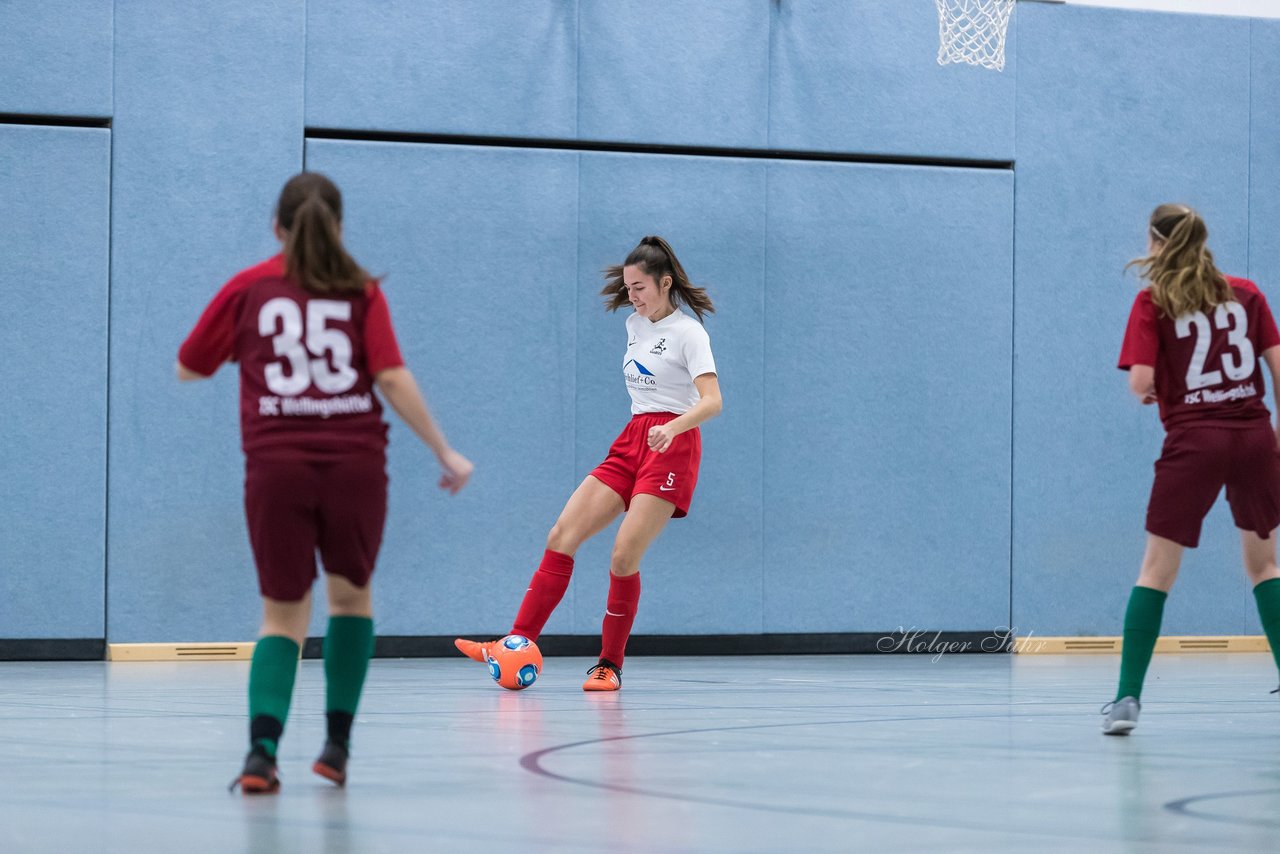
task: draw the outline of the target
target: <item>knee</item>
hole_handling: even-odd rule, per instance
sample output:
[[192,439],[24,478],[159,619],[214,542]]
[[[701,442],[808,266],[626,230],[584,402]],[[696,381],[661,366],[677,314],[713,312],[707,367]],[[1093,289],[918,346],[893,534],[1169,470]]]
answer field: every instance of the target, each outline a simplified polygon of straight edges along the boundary
[[1269,561],[1263,561],[1254,563],[1246,563],[1245,569],[1250,582],[1254,586],[1265,581],[1280,577],[1280,571],[1275,562]]
[[1170,590],[1176,580],[1177,574],[1176,568],[1172,570],[1162,567],[1149,567],[1144,565],[1136,582],[1137,585],[1166,592]]
[[628,576],[637,573],[639,569],[640,556],[633,550],[627,549],[624,544],[615,545],[610,562],[610,574],[618,576]]
[[305,641],[309,622],[310,600],[306,599],[295,602],[284,602],[264,598],[263,618],[260,628],[260,636],[281,636],[290,638],[300,645]]
[[329,589],[329,610],[331,615],[340,616],[368,616],[371,612],[372,597],[370,588],[367,584],[363,587],[357,587],[349,583],[343,584],[331,583]]
[[580,544],[580,536],[567,525],[558,520],[548,533],[546,547],[549,550],[572,556]]

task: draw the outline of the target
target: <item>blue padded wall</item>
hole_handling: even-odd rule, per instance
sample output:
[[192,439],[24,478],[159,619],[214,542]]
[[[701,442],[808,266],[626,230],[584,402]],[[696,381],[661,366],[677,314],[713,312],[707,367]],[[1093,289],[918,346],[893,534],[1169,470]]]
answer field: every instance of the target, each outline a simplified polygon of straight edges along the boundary
[[[1144,543],[1145,507],[1163,433],[1155,410],[1132,401],[1124,376],[1115,366],[1129,310],[1141,283],[1121,272],[1126,261],[1145,252],[1147,217],[1160,201],[1182,201],[1199,208],[1210,226],[1210,244],[1224,271],[1246,273],[1249,197],[1249,29],[1248,20],[1025,4],[1020,7],[1019,46],[1014,472],[1014,622],[1021,631],[1045,635],[1120,634],[1126,594],[1136,577]],[[1243,634],[1252,605],[1240,566],[1238,538],[1221,503],[1205,526],[1201,548],[1188,554],[1163,625],[1169,634]]]
[[875,0],[854,3],[823,0],[786,0],[775,5],[770,78],[769,146],[776,148],[922,156],[938,156],[1012,160],[1014,152],[1014,95],[1016,87],[1016,36],[1024,7],[1020,5],[1010,25],[1004,72],[997,73],[965,65],[938,66],[938,18],[933,3]]
[[9,113],[108,117],[112,111],[112,62],[113,0],[12,0],[0,4],[0,113]]
[[766,631],[846,632],[906,629],[987,630],[1006,624],[1009,616],[1010,377],[1012,323],[1013,175],[1008,171],[797,163],[769,165],[765,314],[764,485],[764,627]]
[[519,12],[503,4],[459,3],[449,0],[392,0],[355,4],[341,0],[309,0],[307,7],[306,119],[308,126],[512,136],[572,138],[577,131],[577,0],[543,0],[519,5]]
[[1251,22],[1251,106],[1249,238],[1249,273],[1273,300],[1273,310],[1280,310],[1280,194],[1276,191],[1280,184],[1280,21],[1274,20]]
[[578,136],[583,139],[761,148],[768,147],[770,4],[756,0],[613,0],[607,3],[582,2],[580,15],[579,102]]
[[6,309],[0,313],[0,336],[10,368],[6,375],[0,449],[0,532],[0,638],[103,638],[105,526],[107,292],[110,132],[104,129],[1,126],[0,131],[0,246],[6,247],[0,281]]
[[[1256,282],[1268,297],[1273,312],[1280,311],[1280,198],[1275,191],[1280,184],[1280,20],[1256,20],[1251,22],[1251,61],[1250,110],[1248,276]],[[1261,623],[1249,597],[1243,601],[1247,634],[1262,634]],[[1274,390],[1269,389],[1268,406],[1273,408]],[[1240,602],[1240,598],[1234,588],[1227,592]],[[1224,560],[1224,567],[1233,567],[1233,562]]]
[[178,346],[216,290],[236,271],[278,250],[270,229],[272,207],[283,181],[302,166],[304,0],[267,4],[174,4],[155,0],[124,4],[117,10],[116,75],[113,166],[110,504],[109,635],[112,642],[215,641],[254,636],[260,609],[243,519],[236,371],[225,368],[214,381],[180,387],[173,375]]
[[[706,318],[725,406],[722,415],[703,426],[703,458],[697,489],[688,517],[672,521],[641,563],[644,593],[634,630],[644,633],[756,633],[761,631],[762,533],[759,522],[764,511],[761,475],[764,347],[765,167],[764,161],[622,154],[582,154],[581,163],[579,255],[576,286],[578,314],[576,478],[580,480],[600,461],[630,416],[630,402],[620,371],[626,344],[624,325],[629,307],[610,315],[603,310],[601,268],[621,262],[644,234],[666,236],[694,283],[708,288],[717,311]],[[574,585],[576,633],[598,633],[606,599],[609,561],[616,525],[579,551]]]
[[[333,173],[347,193],[349,243],[385,283],[405,351],[451,439],[479,465],[473,486],[453,499],[435,489],[435,460],[392,415],[391,512],[378,580],[379,630],[386,635],[504,631],[561,505],[627,419],[627,397],[617,374],[624,317],[600,310],[600,272],[650,231],[667,235],[721,310],[708,320],[727,409],[704,429],[704,467],[691,518],[673,521],[646,561],[638,632],[874,631],[899,628],[986,629],[1011,621],[1023,634],[1116,634],[1142,552],[1144,507],[1162,434],[1154,411],[1134,404],[1114,363],[1137,280],[1120,269],[1143,249],[1146,216],[1158,201],[1185,200],[1204,212],[1221,267],[1254,278],[1280,307],[1280,22],[1019,3],[1003,74],[936,63],[937,15],[929,2],[541,0],[511,11],[443,0],[290,0],[269,4],[25,0],[0,5],[0,112],[111,117],[113,130],[0,126],[0,244],[7,248],[6,290],[47,283],[0,319],[0,333],[26,367],[10,384],[0,567],[41,566],[35,575],[0,574],[0,633],[7,637],[102,637],[116,642],[248,639],[258,624],[256,585],[244,529],[235,370],[187,388],[172,379],[175,350],[209,298],[233,272],[275,251],[269,219],[279,185],[304,162],[304,127],[826,151],[909,157],[1016,159],[1016,175],[1001,171],[316,140],[305,145],[308,166]],[[1169,602],[1165,631],[1178,634],[1259,633],[1228,511],[1219,505]],[[612,530],[582,549],[572,590],[548,632],[598,632]],[[56,610],[44,607],[50,582],[64,593]],[[77,347],[48,349],[64,333]],[[50,393],[49,368],[66,378]]]
[[[331,175],[346,193],[345,232],[352,251],[370,270],[388,273],[385,287],[403,352],[452,444],[477,465],[473,481],[458,497],[437,490],[438,468],[432,455],[392,413],[390,514],[374,592],[381,634],[505,633],[545,546],[545,536],[576,481],[573,467],[576,342],[577,153],[569,152],[425,145],[312,141],[307,144],[307,167]],[[567,606],[548,625],[548,632],[567,630],[573,617]]]

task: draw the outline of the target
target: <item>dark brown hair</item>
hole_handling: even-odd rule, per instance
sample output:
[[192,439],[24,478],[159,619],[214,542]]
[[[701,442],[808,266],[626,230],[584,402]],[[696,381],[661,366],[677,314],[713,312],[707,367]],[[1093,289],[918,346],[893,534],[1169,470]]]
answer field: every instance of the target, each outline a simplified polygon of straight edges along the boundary
[[1234,300],[1234,294],[1226,278],[1216,266],[1211,252],[1207,247],[1207,227],[1197,212],[1188,206],[1179,204],[1161,204],[1151,215],[1148,229],[1157,246],[1150,255],[1132,260],[1126,267],[1137,266],[1144,278],[1150,282],[1151,299],[1164,315],[1174,319],[1195,311],[1209,311],[1218,305]]
[[626,266],[637,266],[647,275],[652,276],[660,289],[663,278],[669,276],[671,280],[670,299],[675,306],[687,305],[702,322],[704,313],[714,313],[713,303],[704,288],[694,286],[690,281],[670,245],[662,237],[650,235],[643,238],[627,257],[623,264],[605,267],[606,284],[601,293],[606,299],[606,310],[613,311],[631,304],[622,272]]
[[339,189],[329,178],[317,172],[302,172],[290,178],[281,191],[275,214],[278,225],[285,233],[284,253],[287,273],[307,291],[314,294],[353,294],[363,292],[373,277],[356,262],[343,246],[340,229],[342,218],[342,198]]

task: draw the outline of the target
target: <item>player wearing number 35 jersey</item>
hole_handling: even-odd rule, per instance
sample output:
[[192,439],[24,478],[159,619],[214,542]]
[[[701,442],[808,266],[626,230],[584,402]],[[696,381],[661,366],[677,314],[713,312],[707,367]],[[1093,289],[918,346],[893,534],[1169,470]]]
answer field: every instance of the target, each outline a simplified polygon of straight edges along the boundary
[[313,770],[341,785],[345,780],[350,731],[374,643],[369,583],[382,537],[386,508],[385,448],[388,433],[375,387],[436,455],[443,471],[440,486],[456,493],[470,477],[471,463],[448,446],[402,360],[382,290],[343,248],[341,237],[342,198],[335,184],[315,172],[290,178],[280,194],[274,227],[285,252],[240,273],[218,292],[181,348],[178,369],[181,380],[207,378],[228,360],[239,362],[242,440],[246,458],[245,509],[264,607],[261,635],[255,648],[249,683],[250,752],[238,782],[244,792],[270,792],[279,788],[274,760],[289,708],[300,648],[307,631],[318,550],[326,573],[330,618],[324,645],[328,737]]
[[[627,344],[621,368],[631,399],[633,417],[610,448],[605,460],[592,470],[569,499],[548,535],[545,553],[530,582],[510,632],[536,640],[569,585],[577,548],[625,512],[613,549],[599,660],[589,671],[584,691],[618,691],[625,648],[634,621],[640,593],[639,561],[670,519],[687,515],[698,476],[701,451],[700,424],[722,411],[721,397],[709,337],[699,320],[714,308],[704,289],[692,285],[670,245],[660,237],[647,235],[622,264],[607,268],[603,294],[609,311],[629,305],[635,310],[626,320]],[[477,661],[485,661],[488,644],[459,638],[458,650]],[[681,310],[682,304],[693,310],[698,321]]]
[[1183,548],[1197,547],[1202,523],[1223,487],[1242,540],[1244,563],[1276,662],[1280,665],[1280,572],[1277,568],[1275,530],[1280,524],[1280,452],[1264,399],[1265,385],[1261,364],[1267,363],[1274,387],[1280,368],[1280,334],[1264,296],[1252,282],[1222,275],[1206,245],[1207,229],[1197,213],[1184,205],[1160,205],[1149,222],[1148,255],[1135,261],[1150,284],[1134,300],[1118,366],[1129,372],[1130,388],[1144,404],[1157,403],[1167,434],[1155,473],[1146,519],[1148,539],[1142,567],[1125,615],[1120,682],[1114,702],[1105,707],[1104,733],[1125,735],[1136,726],[1141,690],[1160,627],[1164,602],[1177,574]]

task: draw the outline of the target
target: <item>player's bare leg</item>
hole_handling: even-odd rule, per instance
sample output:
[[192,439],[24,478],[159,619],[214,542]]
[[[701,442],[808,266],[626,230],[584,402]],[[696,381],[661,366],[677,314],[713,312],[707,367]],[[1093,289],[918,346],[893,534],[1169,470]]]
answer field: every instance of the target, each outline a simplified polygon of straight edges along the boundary
[[372,597],[371,586],[358,587],[342,576],[334,574],[325,574],[327,590],[328,612],[330,616],[347,616],[372,618]]
[[326,712],[327,730],[326,741],[312,768],[313,772],[341,786],[345,784],[352,726],[374,646],[371,585],[357,586],[345,577],[334,573],[326,574],[329,620],[323,649],[326,684]]
[[[582,544],[612,523],[625,508],[623,500],[615,491],[593,476],[587,476],[570,497],[548,534],[543,561],[531,580],[511,631],[536,640],[550,615],[562,597],[572,572],[573,557]],[[481,642],[458,638],[454,644],[463,654],[483,664],[487,659],[487,646],[493,641]]]
[[312,600],[309,590],[302,599],[292,602],[281,601],[263,597],[263,617],[258,637],[278,636],[287,637],[301,646],[305,640],[310,620]]
[[640,494],[634,496],[616,537],[610,563],[610,587],[602,629],[602,650],[599,662],[589,672],[583,688],[588,691],[610,691],[619,689],[626,644],[634,621],[640,593],[639,567],[644,554],[665,527],[676,507],[670,502],[652,495]]
[[1262,626],[1269,641],[1275,662],[1280,669],[1280,570],[1277,566],[1277,531],[1272,531],[1270,536],[1264,539],[1254,532],[1241,530],[1243,556],[1245,569],[1251,583]]
[[1148,533],[1146,549],[1136,585],[1168,593],[1175,581],[1180,567],[1183,548],[1180,544],[1159,536]]
[[1120,676],[1116,699],[1104,707],[1103,733],[1111,735],[1126,735],[1135,728],[1141,707],[1140,698],[1143,684],[1159,633],[1164,603],[1178,573],[1183,550],[1181,545],[1168,539],[1148,533],[1147,545],[1136,586],[1132,591],[1125,615]]
[[301,645],[305,639],[310,616],[311,596],[309,591],[300,599],[292,602],[263,598],[263,616],[259,638],[255,648],[249,683],[250,729],[250,750],[241,773],[231,785],[238,785],[245,794],[273,793],[279,789],[279,780],[276,768],[276,753],[289,709]]
[[1276,532],[1272,532],[1268,538],[1264,539],[1254,532],[1240,530],[1244,567],[1251,584],[1255,586],[1269,580],[1280,578],[1280,569],[1277,565],[1277,557]]
[[615,491],[596,478],[588,475],[571,496],[548,534],[546,547],[550,550],[573,556],[582,544],[612,523],[625,508],[624,500]]

